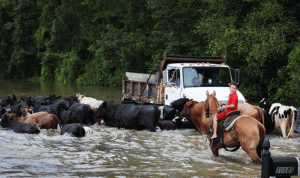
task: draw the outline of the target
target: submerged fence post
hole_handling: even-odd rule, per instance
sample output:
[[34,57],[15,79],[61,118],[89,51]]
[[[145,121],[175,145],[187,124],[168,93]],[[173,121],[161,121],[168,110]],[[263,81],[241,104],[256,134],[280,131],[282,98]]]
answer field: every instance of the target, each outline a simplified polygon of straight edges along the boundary
[[262,159],[261,172],[261,178],[269,178],[270,176],[270,158],[271,154],[269,150],[270,146],[270,143],[268,139],[265,139],[263,145]]

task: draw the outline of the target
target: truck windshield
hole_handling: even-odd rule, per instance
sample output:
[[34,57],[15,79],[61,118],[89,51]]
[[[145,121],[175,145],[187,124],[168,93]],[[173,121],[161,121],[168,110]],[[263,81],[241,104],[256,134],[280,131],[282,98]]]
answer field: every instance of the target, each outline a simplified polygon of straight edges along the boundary
[[231,79],[230,72],[229,68],[215,67],[186,67],[184,68],[183,69],[183,77],[184,87],[194,87],[213,86],[217,86],[215,87],[222,86],[229,86],[231,82]]

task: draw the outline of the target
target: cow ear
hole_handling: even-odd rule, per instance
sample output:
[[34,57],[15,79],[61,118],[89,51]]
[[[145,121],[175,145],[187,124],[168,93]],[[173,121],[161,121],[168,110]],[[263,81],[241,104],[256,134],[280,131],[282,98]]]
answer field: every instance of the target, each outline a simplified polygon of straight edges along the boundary
[[106,107],[107,106],[107,102],[105,101],[98,107]]
[[194,106],[195,102],[192,100],[190,101],[192,101],[189,107],[190,107],[190,108]]

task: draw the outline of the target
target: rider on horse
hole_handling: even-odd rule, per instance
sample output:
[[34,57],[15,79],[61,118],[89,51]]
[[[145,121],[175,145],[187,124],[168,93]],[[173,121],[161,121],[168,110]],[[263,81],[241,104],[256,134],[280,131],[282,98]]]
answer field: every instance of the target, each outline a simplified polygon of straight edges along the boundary
[[214,132],[211,138],[212,139],[218,138],[217,137],[217,131],[218,121],[216,120],[221,120],[225,118],[229,112],[237,110],[238,106],[238,97],[236,91],[238,89],[237,84],[238,83],[232,82],[230,85],[229,89],[230,91],[228,102],[228,104],[223,105],[222,108],[227,110],[224,111],[226,112],[222,112],[213,117],[213,132]]

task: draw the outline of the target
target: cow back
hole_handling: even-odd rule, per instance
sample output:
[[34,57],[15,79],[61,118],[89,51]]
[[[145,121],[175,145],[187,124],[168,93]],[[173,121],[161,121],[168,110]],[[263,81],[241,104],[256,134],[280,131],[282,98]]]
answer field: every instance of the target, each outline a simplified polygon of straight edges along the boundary
[[149,105],[145,105],[125,104],[120,104],[116,112],[115,118],[116,118],[118,125],[119,128],[134,129],[139,130],[148,129],[151,131],[156,131],[156,127],[159,117],[159,111],[157,106]]

